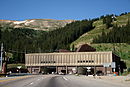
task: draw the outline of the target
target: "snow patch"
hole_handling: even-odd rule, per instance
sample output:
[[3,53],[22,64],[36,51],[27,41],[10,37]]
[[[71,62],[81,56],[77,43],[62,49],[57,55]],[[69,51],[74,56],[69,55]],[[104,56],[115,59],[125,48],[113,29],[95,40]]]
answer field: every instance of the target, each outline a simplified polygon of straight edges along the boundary
[[28,25],[30,23],[36,21],[34,20],[29,20],[31,21],[27,21],[26,20],[25,25]]
[[19,24],[27,22],[25,21],[17,21],[13,22],[15,24]]
[[26,20],[24,21],[16,21],[12,23],[16,24],[20,24],[25,23],[23,24],[28,25],[30,23],[36,21],[34,20]]

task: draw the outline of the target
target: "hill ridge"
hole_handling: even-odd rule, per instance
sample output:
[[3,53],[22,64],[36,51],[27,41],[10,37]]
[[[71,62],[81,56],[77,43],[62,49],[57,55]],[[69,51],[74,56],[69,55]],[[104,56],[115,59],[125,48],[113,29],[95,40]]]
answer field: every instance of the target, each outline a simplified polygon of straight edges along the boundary
[[63,20],[49,19],[27,19],[22,21],[10,20],[5,20],[1,19],[0,22],[0,26],[4,27],[9,26],[7,27],[20,28],[28,28],[38,30],[49,31],[54,30],[61,27],[64,27],[65,25],[75,21],[76,20]]

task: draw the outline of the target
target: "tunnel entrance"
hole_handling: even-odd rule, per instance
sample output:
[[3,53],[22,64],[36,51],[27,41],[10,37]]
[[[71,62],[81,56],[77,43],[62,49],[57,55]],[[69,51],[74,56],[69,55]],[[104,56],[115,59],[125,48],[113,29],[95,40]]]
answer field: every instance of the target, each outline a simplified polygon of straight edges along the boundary
[[54,66],[45,66],[47,67],[42,67],[41,70],[42,74],[52,74],[56,72],[56,67]]
[[66,70],[61,70],[62,75],[63,74],[66,74]]

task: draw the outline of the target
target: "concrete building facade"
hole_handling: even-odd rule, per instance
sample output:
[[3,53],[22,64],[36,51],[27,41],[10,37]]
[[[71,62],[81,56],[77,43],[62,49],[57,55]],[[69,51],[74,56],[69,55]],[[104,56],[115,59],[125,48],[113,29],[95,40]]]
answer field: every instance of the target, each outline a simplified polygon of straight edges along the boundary
[[[120,59],[120,58],[115,56],[111,51],[107,52],[72,52],[56,53],[37,53],[25,54],[25,64],[27,67],[30,73],[37,73],[44,72],[44,73],[48,71],[49,73],[53,72],[58,73],[66,73],[64,74],[73,73],[82,73],[87,74],[85,73],[90,72],[94,74],[95,74],[99,71],[103,73],[104,74],[109,73],[109,74],[113,73],[113,70],[111,66],[111,63],[114,62],[116,63],[116,66],[118,66]],[[103,68],[104,64],[106,64],[108,65],[107,70],[104,66]],[[84,72],[81,72],[82,71]]]

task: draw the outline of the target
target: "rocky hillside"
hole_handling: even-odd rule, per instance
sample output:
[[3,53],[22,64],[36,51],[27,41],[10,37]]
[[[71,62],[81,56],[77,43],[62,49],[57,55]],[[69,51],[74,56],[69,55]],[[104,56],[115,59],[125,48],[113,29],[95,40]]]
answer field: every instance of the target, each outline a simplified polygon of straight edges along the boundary
[[21,28],[28,28],[37,30],[41,30],[48,31],[53,30],[57,28],[63,27],[67,24],[72,22],[75,20],[61,20],[47,19],[28,19],[30,20],[18,21],[4,20],[0,20],[0,26],[2,27],[6,27]]

